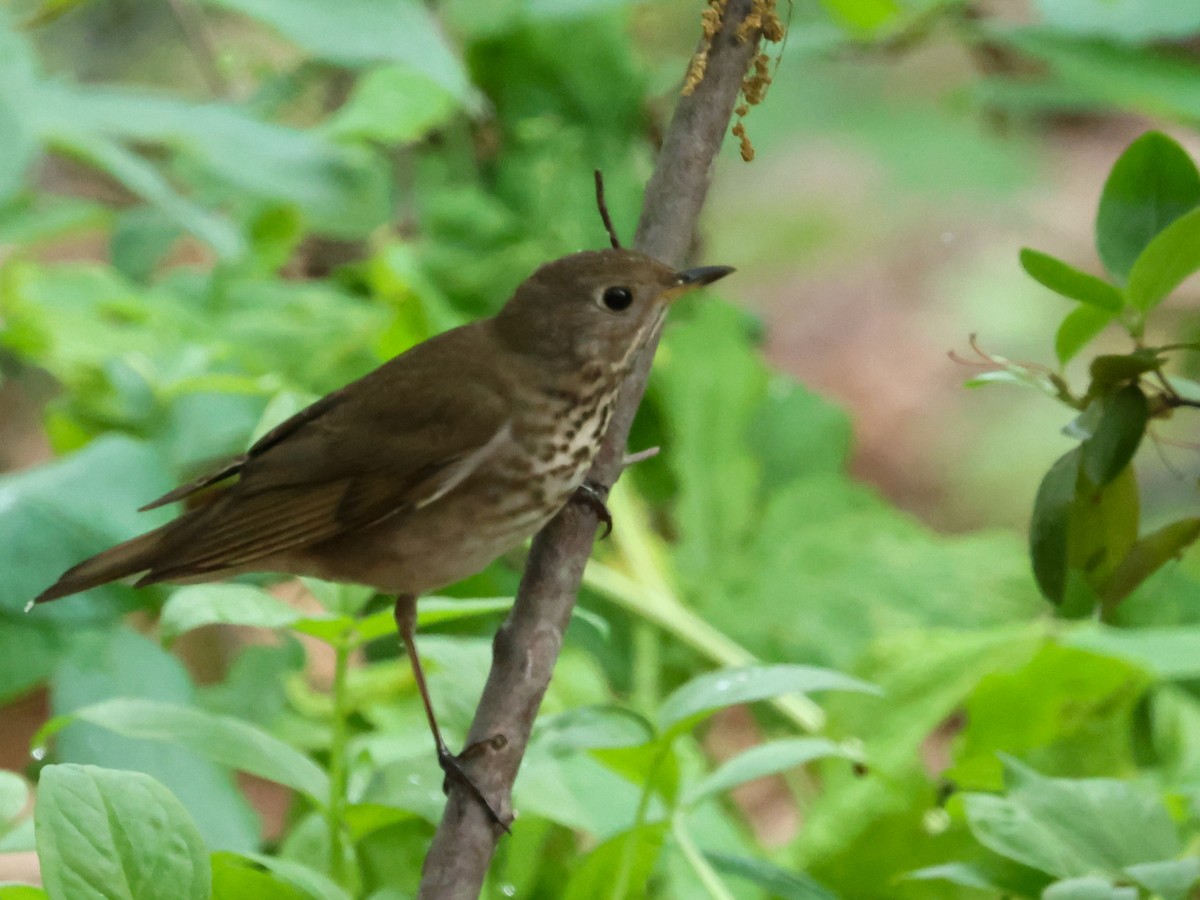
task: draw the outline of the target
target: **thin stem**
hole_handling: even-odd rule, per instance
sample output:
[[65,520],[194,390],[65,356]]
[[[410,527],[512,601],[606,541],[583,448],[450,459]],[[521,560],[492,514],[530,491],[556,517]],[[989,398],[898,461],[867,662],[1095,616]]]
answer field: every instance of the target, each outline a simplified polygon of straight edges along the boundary
[[330,793],[327,808],[327,825],[329,844],[329,870],[332,881],[345,887],[345,858],[343,850],[343,824],[347,785],[347,772],[345,761],[348,732],[348,718],[346,685],[350,653],[350,639],[344,636],[335,643],[335,657],[332,690],[332,725],[330,745]]
[[613,881],[613,889],[609,896],[617,900],[625,897],[636,848],[636,835],[647,819],[658,773],[671,750],[671,744],[664,741],[646,773],[630,833],[630,837],[623,850],[616,877]]
[[660,635],[657,628],[644,620],[636,620],[633,625],[632,694],[631,698],[633,707],[645,715],[652,715],[661,699],[661,689],[660,670],[661,658]]
[[671,821],[672,833],[683,855],[705,888],[711,900],[735,900],[732,894],[716,872],[704,857],[702,852],[692,839],[684,820],[684,813],[678,809],[673,815]]

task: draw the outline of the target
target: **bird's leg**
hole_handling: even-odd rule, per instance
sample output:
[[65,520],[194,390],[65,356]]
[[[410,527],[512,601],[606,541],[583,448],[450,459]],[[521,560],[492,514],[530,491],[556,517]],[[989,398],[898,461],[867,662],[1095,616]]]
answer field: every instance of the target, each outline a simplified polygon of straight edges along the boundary
[[431,702],[423,670],[415,643],[416,607],[416,596],[403,594],[397,597],[394,608],[394,616],[401,640],[408,655],[415,680],[436,746],[438,761],[448,782],[452,779],[461,784],[476,801],[485,809],[492,821],[508,832],[509,827],[462,766],[462,761],[477,755],[483,750],[488,748],[499,749],[505,746],[503,736],[496,736],[469,746],[460,757],[450,751],[441,734]]
[[613,529],[613,519],[605,501],[607,490],[595,482],[585,481],[575,491],[570,499],[586,506],[594,512],[600,522],[605,526],[605,530],[600,539],[605,539],[610,535]]

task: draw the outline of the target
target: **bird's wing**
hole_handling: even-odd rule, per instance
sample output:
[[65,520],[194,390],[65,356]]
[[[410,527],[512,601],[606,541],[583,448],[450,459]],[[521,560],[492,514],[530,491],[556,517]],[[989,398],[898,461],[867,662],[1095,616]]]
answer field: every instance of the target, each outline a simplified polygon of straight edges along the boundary
[[240,480],[214,501],[179,520],[179,528],[163,542],[161,554],[141,583],[169,580],[240,566],[295,548],[312,545],[430,504],[453,489],[512,441],[511,409],[502,392],[471,362],[466,362],[452,391],[429,389],[448,373],[431,371],[424,353],[403,356],[336,394],[336,401],[309,415],[311,407],[259,441],[239,464],[222,477],[238,474]]

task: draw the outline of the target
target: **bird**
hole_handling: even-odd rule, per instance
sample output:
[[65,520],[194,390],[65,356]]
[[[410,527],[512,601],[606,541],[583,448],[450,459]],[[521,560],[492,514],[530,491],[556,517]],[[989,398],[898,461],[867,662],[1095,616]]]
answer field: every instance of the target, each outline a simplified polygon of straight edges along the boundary
[[602,493],[585,480],[612,417],[618,390],[641,349],[659,333],[670,304],[683,293],[712,283],[734,271],[725,265],[678,270],[638,251],[620,247],[606,215],[613,248],[579,252],[548,262],[523,281],[497,314],[436,335],[308,406],[262,436],[243,455],[141,507],[148,510],[190,498],[202,501],[161,527],[105,550],[70,568],[31,602],[28,608],[131,576],[136,586],[210,581],[251,572],[297,575],[366,585],[395,598],[394,615],[446,777],[460,779],[496,822],[507,827],[463,770],[438,728],[415,642],[417,597],[474,574],[536,533],[573,498],[593,506],[611,530]]

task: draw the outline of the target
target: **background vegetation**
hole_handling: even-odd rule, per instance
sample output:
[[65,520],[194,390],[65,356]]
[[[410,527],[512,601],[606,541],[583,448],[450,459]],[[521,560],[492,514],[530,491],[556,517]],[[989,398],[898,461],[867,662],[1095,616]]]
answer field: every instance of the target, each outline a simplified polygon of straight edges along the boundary
[[[1194,294],[1178,285],[1200,263],[1199,188],[1191,124],[1200,119],[1200,11],[1154,0],[1037,0],[1029,4],[910,0],[796,2],[767,101],[745,119],[758,159],[747,167],[728,146],[697,257],[740,268],[715,296],[686,301],[674,314],[633,442],[665,449],[625,477],[612,502],[618,528],[597,554],[514,798],[522,818],[502,845],[487,892],[493,897],[1190,898],[1200,877],[1200,571],[1170,558],[1194,540],[1196,461],[1190,416]],[[25,602],[77,559],[162,521],[133,510],[305,403],[443,328],[491,312],[540,261],[604,242],[591,195],[591,169],[604,169],[617,228],[629,236],[660,132],[697,33],[694,4],[579,0],[348,0],[323,5],[284,0],[9,3],[0,22],[0,359],[5,377],[0,524],[0,738],[0,875],[2,900],[50,897],[322,898],[411,896],[442,800],[436,762],[384,602],[359,589],[261,580],[177,589],[108,587],[22,615]],[[446,731],[463,734],[487,669],[489,641],[520,575],[516,557],[422,604],[422,644]],[[1050,392],[960,392],[968,332],[978,332],[982,379],[1019,381]],[[1040,482],[1031,545],[1021,534]]]

